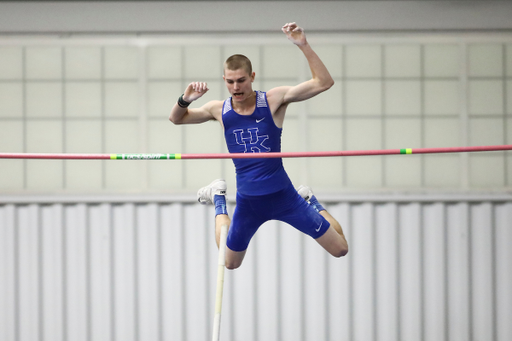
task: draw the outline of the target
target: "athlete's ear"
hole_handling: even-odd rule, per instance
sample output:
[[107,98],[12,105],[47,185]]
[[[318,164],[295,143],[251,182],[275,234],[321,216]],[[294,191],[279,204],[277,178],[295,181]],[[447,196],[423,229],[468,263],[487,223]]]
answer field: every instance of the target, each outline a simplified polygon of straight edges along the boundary
[[253,71],[251,75],[251,82],[253,82],[255,78],[255,72]]

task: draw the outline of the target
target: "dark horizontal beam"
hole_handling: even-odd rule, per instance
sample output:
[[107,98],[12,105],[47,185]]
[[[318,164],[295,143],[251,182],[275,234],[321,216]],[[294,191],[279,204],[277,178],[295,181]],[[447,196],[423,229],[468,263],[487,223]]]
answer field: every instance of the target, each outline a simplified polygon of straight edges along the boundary
[[252,32],[277,32],[284,23],[295,20],[309,32],[364,32],[387,31],[512,31],[512,1],[301,1],[297,2],[285,1],[51,1],[10,1],[0,3],[0,34],[67,33],[151,33]]

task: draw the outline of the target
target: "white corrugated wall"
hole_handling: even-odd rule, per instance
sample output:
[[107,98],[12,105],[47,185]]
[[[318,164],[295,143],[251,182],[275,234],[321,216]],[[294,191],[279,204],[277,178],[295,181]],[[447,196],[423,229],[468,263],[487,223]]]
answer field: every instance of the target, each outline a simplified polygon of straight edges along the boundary
[[[350,253],[342,259],[332,258],[312,240],[288,226],[274,222],[264,225],[256,235],[241,269],[226,272],[221,340],[267,341],[278,340],[425,340],[512,340],[512,196],[472,196],[466,200],[463,196],[444,200],[427,195],[416,197],[398,196],[338,199],[327,204],[329,211],[342,223],[350,245]],[[216,282],[216,247],[214,241],[213,209],[187,201],[149,200],[114,201],[74,200],[28,200],[0,201],[0,341],[128,341],[207,340],[211,338]]]

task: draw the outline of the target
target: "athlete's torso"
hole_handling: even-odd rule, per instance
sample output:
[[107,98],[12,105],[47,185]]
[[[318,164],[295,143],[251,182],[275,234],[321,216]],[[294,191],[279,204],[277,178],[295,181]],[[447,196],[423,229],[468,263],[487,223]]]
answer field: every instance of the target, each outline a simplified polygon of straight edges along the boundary
[[[232,107],[231,97],[224,101],[222,112],[222,119],[227,146],[230,153],[258,153],[281,152],[281,137],[282,129],[277,127],[274,121],[267,101],[265,92],[256,91],[256,106],[254,112],[250,115],[241,115],[235,112]],[[236,168],[237,188],[238,192],[245,195],[263,195],[273,193],[285,188],[291,183],[283,167],[282,158],[264,158],[262,159],[233,159]]]

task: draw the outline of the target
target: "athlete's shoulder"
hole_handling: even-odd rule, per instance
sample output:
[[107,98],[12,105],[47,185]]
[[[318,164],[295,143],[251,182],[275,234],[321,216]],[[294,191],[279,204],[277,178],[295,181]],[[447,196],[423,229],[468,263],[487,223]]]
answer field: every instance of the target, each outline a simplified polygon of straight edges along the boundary
[[222,109],[224,101],[222,100],[213,100],[208,102],[202,107],[204,108],[208,111],[209,111],[211,115],[217,119],[221,116]]
[[292,86],[280,86],[271,89],[266,92],[266,97],[270,104],[274,104],[276,102],[280,104],[281,104],[285,95],[289,90]]
[[283,118],[276,117],[275,115],[284,116],[279,114],[283,114],[286,110],[286,103],[284,103],[284,97],[287,92],[291,87],[289,86],[280,86],[271,89],[267,91],[266,96],[267,102],[270,110],[278,127],[281,127]]
[[208,102],[204,105],[212,109],[222,108],[224,101],[225,100],[213,100]]

